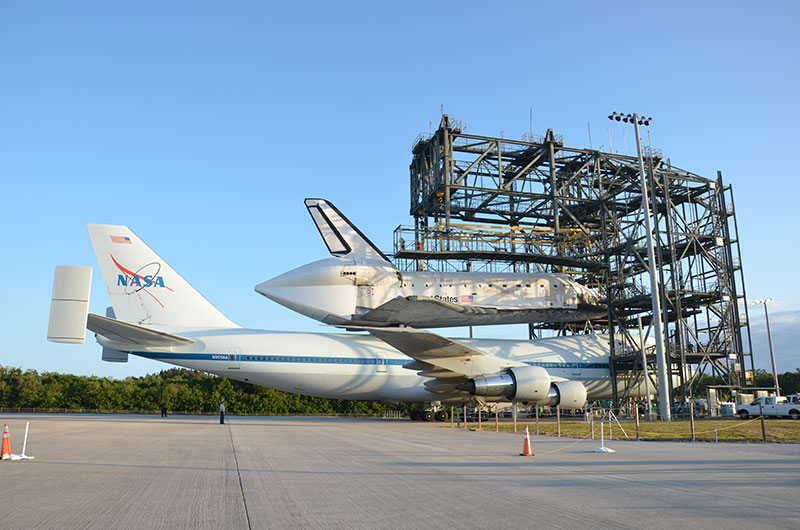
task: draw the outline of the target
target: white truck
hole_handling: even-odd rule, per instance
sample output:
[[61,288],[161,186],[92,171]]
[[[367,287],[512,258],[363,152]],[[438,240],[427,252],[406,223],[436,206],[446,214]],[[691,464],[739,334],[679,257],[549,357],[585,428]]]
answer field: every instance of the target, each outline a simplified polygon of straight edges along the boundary
[[793,419],[800,419],[800,396],[766,396],[764,397],[759,397],[749,404],[738,406],[738,414],[743,419],[747,419],[752,416],[758,416],[763,413],[764,416],[787,416]]

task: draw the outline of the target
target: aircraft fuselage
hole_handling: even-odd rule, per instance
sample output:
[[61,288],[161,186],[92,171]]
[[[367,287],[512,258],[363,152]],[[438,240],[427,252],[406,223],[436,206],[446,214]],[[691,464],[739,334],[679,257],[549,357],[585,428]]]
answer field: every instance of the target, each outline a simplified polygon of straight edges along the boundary
[[[469,401],[472,397],[464,394],[446,395],[432,393],[423,384],[429,379],[403,367],[414,360],[370,335],[293,333],[235,328],[215,330],[172,330],[196,341],[189,346],[128,350],[132,354],[284,391],[325,398],[417,402],[437,400],[452,403]],[[503,358],[545,368],[551,376],[580,381],[586,387],[588,400],[611,398],[611,384],[608,361],[608,341],[601,336],[584,335],[575,337],[526,341],[479,339],[459,339],[463,344]],[[122,350],[128,349],[99,335],[98,342],[106,348]]]

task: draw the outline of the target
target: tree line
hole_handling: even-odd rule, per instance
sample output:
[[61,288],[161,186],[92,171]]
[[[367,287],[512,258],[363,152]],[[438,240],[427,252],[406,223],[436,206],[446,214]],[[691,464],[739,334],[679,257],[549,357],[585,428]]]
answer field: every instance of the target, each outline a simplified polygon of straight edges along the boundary
[[293,415],[298,414],[380,414],[386,411],[408,411],[414,406],[410,404],[387,405],[382,403],[318,398],[283,392],[187,369],[173,368],[141,377],[129,377],[122,379],[43,372],[0,366],[0,408],[74,409],[112,411],[158,411],[162,401],[166,402],[168,410],[192,413],[218,413],[220,401],[224,398],[229,414]]
[[[225,399],[230,414],[286,415],[307,414],[380,414],[386,411],[409,411],[416,406],[410,403],[389,405],[373,402],[317,398],[279,391],[187,369],[173,368],[144,376],[121,379],[43,372],[0,366],[0,408],[74,409],[112,411],[157,411],[162,401],[166,402],[169,411],[179,411],[191,413],[213,413],[218,411],[220,400]],[[778,374],[782,395],[800,394],[800,367],[793,372]],[[706,387],[725,384],[722,377],[702,376],[694,388],[694,397],[706,397]],[[760,369],[755,372],[754,384],[758,387],[773,387],[773,375]]]

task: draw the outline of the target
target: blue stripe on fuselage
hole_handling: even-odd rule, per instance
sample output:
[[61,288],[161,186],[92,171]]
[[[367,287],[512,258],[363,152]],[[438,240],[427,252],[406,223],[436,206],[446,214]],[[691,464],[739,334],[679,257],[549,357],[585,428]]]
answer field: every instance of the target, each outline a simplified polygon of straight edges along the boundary
[[292,363],[319,364],[375,365],[396,365],[401,366],[414,361],[409,359],[391,359],[369,358],[337,357],[274,355],[253,355],[241,354],[235,355],[231,354],[187,353],[131,352],[131,354],[151,359],[168,360],[194,360],[231,362],[229,361],[248,362],[269,362]]
[[[414,361],[410,359],[393,359],[371,358],[304,356],[278,355],[253,355],[243,354],[235,355],[221,353],[217,354],[209,353],[181,353],[131,352],[131,354],[151,359],[166,360],[193,360],[231,362],[231,361],[246,362],[287,363],[320,364],[355,365],[387,365],[402,366]],[[563,369],[608,369],[610,364],[599,362],[592,363],[574,362],[553,362],[523,361],[528,365],[546,368]]]

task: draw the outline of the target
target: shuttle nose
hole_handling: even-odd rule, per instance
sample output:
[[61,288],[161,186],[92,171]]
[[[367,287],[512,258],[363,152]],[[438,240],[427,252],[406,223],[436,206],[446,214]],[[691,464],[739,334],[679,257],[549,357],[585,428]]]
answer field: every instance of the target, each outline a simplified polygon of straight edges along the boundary
[[269,280],[259,284],[254,287],[255,291],[264,296],[268,298],[272,299],[272,294],[274,293],[273,288],[273,284],[274,286],[273,280]]
[[310,287],[318,287],[326,284],[327,267],[311,266],[316,264],[310,264],[287,272],[276,277],[261,283],[255,286],[255,291],[272,300],[282,304],[286,305],[286,302],[293,302],[301,292]]
[[339,318],[343,315],[351,315],[355,310],[356,288],[351,281],[344,279],[341,274],[341,264],[332,263],[328,259],[297,268],[255,286],[255,291],[279,304],[312,318],[323,321]]
[[304,274],[298,274],[298,270],[295,269],[259,284],[254,288],[256,292],[279,303],[283,303],[286,299],[288,294],[291,299],[291,290],[309,285],[309,278]]
[[269,299],[279,304],[296,309],[294,304],[296,297],[293,292],[300,285],[286,285],[280,281],[280,276],[261,283],[255,286],[255,291]]

